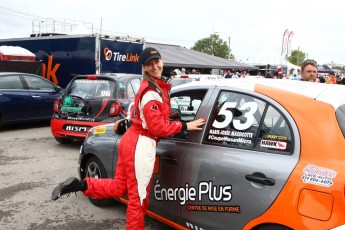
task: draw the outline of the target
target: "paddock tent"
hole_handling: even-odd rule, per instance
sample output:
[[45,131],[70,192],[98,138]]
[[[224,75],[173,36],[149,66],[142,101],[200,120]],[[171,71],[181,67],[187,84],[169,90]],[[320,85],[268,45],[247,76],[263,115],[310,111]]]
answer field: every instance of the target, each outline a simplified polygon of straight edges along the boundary
[[258,70],[258,67],[244,63],[238,62],[234,60],[230,60],[210,55],[196,51],[185,48],[177,45],[172,45],[153,43],[145,42],[145,47],[153,47],[157,49],[161,55],[164,61],[164,67],[179,68],[187,68],[210,69],[233,69],[254,70]]

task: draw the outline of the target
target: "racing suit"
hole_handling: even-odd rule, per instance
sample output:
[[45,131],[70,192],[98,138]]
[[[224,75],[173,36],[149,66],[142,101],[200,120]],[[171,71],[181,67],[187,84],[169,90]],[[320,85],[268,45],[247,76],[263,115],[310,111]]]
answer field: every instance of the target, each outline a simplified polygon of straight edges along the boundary
[[[144,229],[144,220],[145,212],[148,206],[148,200],[151,184],[151,180],[154,166],[156,151],[156,146],[160,137],[169,136],[178,133],[187,128],[186,124],[179,121],[169,121],[170,108],[169,91],[172,85],[166,83],[160,79],[155,79],[158,84],[161,88],[162,92],[153,84],[145,80],[141,83],[139,91],[135,99],[134,107],[131,112],[131,117],[132,125],[124,134],[119,145],[118,156],[118,160],[114,179],[104,179],[86,178],[87,188],[83,195],[101,198],[122,197],[128,193],[128,201],[126,229]],[[164,100],[163,93],[166,99]]]

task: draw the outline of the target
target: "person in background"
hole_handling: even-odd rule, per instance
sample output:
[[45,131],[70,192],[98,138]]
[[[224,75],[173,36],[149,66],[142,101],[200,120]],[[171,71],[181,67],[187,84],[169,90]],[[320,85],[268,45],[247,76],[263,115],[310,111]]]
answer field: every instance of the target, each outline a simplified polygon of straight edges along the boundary
[[64,182],[57,185],[52,192],[52,200],[56,200],[65,194],[73,192],[82,191],[84,195],[98,199],[107,198],[122,197],[128,193],[128,200],[126,230],[144,230],[144,218],[148,205],[148,199],[151,185],[156,153],[156,147],[160,138],[169,136],[187,130],[202,130],[206,120],[202,118],[190,122],[174,121],[169,121],[170,109],[170,103],[169,92],[171,88],[171,84],[167,83],[162,79],[163,63],[161,56],[157,50],[148,46],[142,52],[139,58],[143,71],[143,77],[130,115],[132,124],[124,133],[119,145],[118,154],[118,160],[114,179],[108,178],[86,178],[82,181],[74,177],[69,178]]
[[301,66],[301,81],[308,81],[315,82],[318,75],[317,63],[316,61],[311,59],[306,59]]
[[224,78],[228,79],[232,78],[231,71],[229,70],[227,70],[224,76]]
[[333,72],[330,72],[328,78],[327,77],[327,82],[325,83],[330,84],[337,84],[337,81],[335,76]]

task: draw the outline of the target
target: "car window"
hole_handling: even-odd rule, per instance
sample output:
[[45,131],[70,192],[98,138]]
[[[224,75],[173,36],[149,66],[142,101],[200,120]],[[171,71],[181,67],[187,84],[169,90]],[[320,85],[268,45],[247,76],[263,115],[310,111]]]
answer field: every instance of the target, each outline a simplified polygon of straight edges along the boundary
[[[200,106],[202,102],[207,91],[205,90],[190,90],[172,94],[170,97],[171,114],[170,117],[171,120],[180,120],[186,122],[188,122],[194,120]],[[176,135],[172,137],[175,138],[185,139],[188,137],[189,131],[184,131],[186,132]]]
[[79,96],[85,99],[98,98],[104,98],[109,97],[114,94],[113,93],[114,83],[111,81],[105,80],[83,79],[75,79],[70,86],[67,91],[67,95],[72,95]]
[[282,114],[276,109],[264,101],[252,96],[236,92],[222,91],[219,96],[214,106],[209,124],[206,130],[203,143],[233,147],[255,149],[260,150],[277,152],[289,152],[291,148],[291,135],[290,128]]
[[137,78],[136,79],[132,79],[127,85],[127,89],[128,99],[131,99],[129,100],[134,101],[135,96],[138,92],[140,87],[140,84],[141,80]]
[[23,85],[22,84],[19,76],[15,76],[13,75],[11,76],[4,76],[0,77],[0,89],[23,89]]
[[273,107],[269,105],[261,127],[260,134],[257,141],[255,148],[264,150],[269,151],[273,150],[283,152],[290,152],[291,148],[292,138],[290,128],[285,118]]
[[55,91],[55,86],[51,83],[50,82],[40,78],[32,76],[23,76],[29,88],[29,89],[34,90],[42,90]]

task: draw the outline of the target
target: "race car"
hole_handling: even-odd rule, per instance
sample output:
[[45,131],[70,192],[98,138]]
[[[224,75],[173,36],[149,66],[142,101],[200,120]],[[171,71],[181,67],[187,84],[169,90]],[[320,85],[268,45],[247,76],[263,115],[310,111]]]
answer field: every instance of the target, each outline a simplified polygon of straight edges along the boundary
[[[187,122],[199,118],[207,118],[203,131],[190,131],[161,139],[158,145],[149,205],[147,214],[176,229],[196,229],[200,230],[229,229],[336,229],[345,227],[345,106],[344,86],[276,79],[242,79],[196,81],[174,87],[171,92],[172,110],[179,115],[174,117]],[[117,135],[112,124],[91,128],[81,148],[78,164],[79,177],[112,178],[116,169],[118,144],[121,140],[121,135]],[[182,107],[196,112],[188,113],[179,110],[179,97],[194,105]],[[97,200],[89,198],[96,205],[104,205],[115,200]],[[119,198],[122,203],[127,203],[127,197]]]
[[126,111],[129,105],[133,100],[139,88],[141,79],[141,75],[133,74],[121,74],[117,73],[109,74],[105,73],[96,75],[80,75],[73,78],[67,86],[64,94],[55,100],[53,117],[51,120],[51,130],[53,135],[58,142],[64,144],[72,142],[75,139],[84,139],[88,131],[91,127],[114,122],[127,116]]

